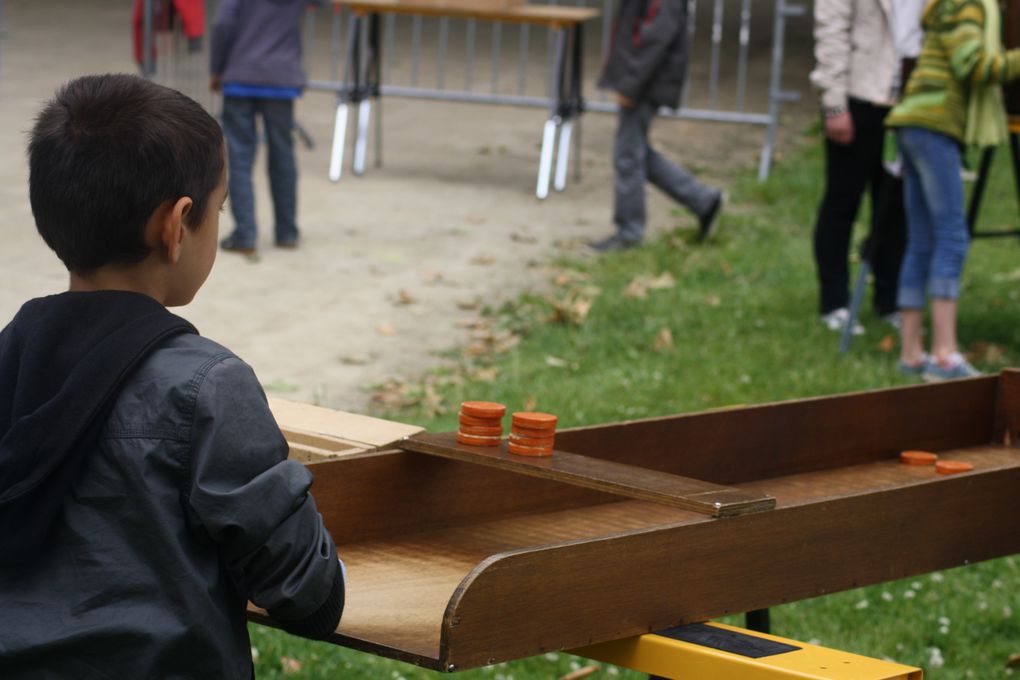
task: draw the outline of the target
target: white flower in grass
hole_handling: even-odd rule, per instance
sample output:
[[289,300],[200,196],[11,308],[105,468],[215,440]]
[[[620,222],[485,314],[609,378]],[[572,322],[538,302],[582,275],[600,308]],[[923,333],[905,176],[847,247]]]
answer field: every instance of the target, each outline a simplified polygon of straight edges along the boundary
[[928,647],[928,667],[932,669],[936,669],[940,668],[944,665],[945,661],[942,655],[941,650],[937,647]]
[[257,661],[259,658],[259,649],[253,646],[251,648],[251,657],[253,661]]
[[945,579],[944,578],[942,574],[938,572],[935,572],[930,575],[931,580],[934,582],[941,582]]
[[979,600],[977,603],[977,608],[979,611],[983,611],[987,610],[988,606],[988,605],[987,601],[983,600]]
[[915,591],[911,589],[909,589],[905,591],[903,595],[904,599],[913,599],[916,595]]
[[865,599],[861,600],[854,605],[855,609],[860,610],[867,609],[869,606],[869,601]]
[[937,620],[940,626],[949,626],[951,622],[949,618],[945,616],[940,616]]
[[822,644],[821,640],[817,638],[810,638],[812,639],[808,640],[808,644],[816,646],[818,646]]
[[606,669],[608,675],[614,676],[618,676],[619,674],[619,670],[616,666],[611,666]]
[[1004,606],[1002,611],[1004,619],[1005,618],[1011,618],[1013,614],[1012,608],[1008,606]]
[[576,671],[580,669],[580,663],[576,661],[571,661],[570,663],[570,667],[572,671]]
[[911,588],[915,590],[920,590],[923,586],[923,584],[919,581],[915,581],[911,583]]
[[943,626],[939,628],[939,633],[945,635],[949,633],[949,627],[947,626]]
[[881,595],[882,600],[887,602],[891,602],[894,598],[894,597],[890,592],[886,591],[884,591]]
[[999,589],[1003,588],[1004,584],[1001,580],[997,579],[995,579],[991,584],[993,588]]
[[545,659],[553,662],[558,660],[559,656],[558,654],[554,653],[546,653],[544,656]]

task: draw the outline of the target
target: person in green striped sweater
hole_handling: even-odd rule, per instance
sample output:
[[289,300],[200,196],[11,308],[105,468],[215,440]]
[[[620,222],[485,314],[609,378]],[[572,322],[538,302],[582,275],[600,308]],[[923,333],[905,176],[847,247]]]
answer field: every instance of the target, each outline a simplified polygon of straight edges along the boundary
[[[1006,140],[1006,119],[1000,84],[1020,77],[1020,50],[1002,51],[1000,35],[1000,12],[995,0],[931,0],[922,16],[925,38],[918,63],[908,82],[903,99],[888,116],[886,126],[897,128],[903,166],[908,235],[906,253],[901,267],[897,302],[901,310],[901,371],[935,381],[980,375],[961,354],[957,343],[956,322],[960,278],[969,243],[960,170],[963,145],[990,146]],[[931,299],[933,335],[930,355],[924,352],[922,324],[926,293]]]

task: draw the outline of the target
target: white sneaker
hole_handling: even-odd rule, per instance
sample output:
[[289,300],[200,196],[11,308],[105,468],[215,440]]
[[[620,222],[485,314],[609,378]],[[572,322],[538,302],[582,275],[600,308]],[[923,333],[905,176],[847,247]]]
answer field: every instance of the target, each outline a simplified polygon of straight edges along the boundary
[[881,317],[884,322],[894,330],[899,331],[901,327],[901,314],[897,310],[896,312],[892,312]]
[[[829,330],[842,332],[848,323],[850,315],[848,308],[838,308],[828,313],[820,316],[822,322]],[[865,334],[865,329],[859,322],[855,321],[851,331],[853,335],[857,336]]]

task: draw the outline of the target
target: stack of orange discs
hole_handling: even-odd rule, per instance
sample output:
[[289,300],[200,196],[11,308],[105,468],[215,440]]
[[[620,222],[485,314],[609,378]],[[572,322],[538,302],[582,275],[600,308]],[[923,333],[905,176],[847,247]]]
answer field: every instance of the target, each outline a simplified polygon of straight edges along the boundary
[[505,405],[493,402],[475,401],[462,402],[459,418],[459,426],[456,439],[458,443],[473,446],[498,446],[501,442],[503,432],[502,419],[506,409]]
[[553,414],[534,412],[517,412],[512,414],[511,430],[507,445],[508,451],[513,454],[530,456],[547,457],[552,455],[557,417]]

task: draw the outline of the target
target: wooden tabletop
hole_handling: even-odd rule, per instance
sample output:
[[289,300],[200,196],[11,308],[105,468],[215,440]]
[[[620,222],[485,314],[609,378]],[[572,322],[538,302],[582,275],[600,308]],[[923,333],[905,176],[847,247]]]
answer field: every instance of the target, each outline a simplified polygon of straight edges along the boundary
[[504,7],[484,7],[475,2],[465,2],[461,0],[334,0],[335,4],[342,5],[359,14],[379,13],[412,14],[440,17],[446,17],[545,25],[551,28],[564,28],[598,17],[601,13],[595,8],[529,4]]

